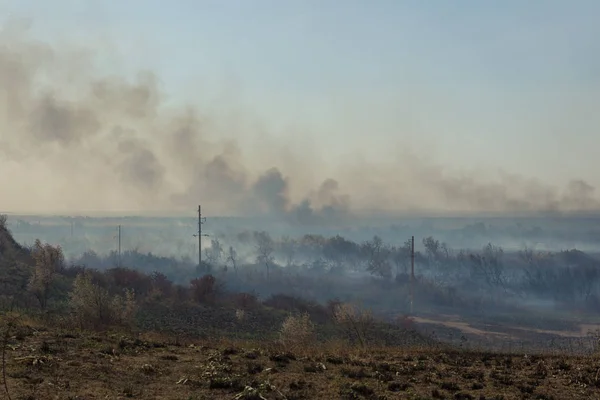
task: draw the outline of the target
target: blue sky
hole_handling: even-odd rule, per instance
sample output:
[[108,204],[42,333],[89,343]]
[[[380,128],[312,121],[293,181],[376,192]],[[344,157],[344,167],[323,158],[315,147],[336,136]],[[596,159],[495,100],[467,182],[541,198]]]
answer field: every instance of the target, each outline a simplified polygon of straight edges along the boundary
[[[282,140],[305,142],[332,160],[342,160],[349,155],[360,155],[367,161],[395,160],[397,148],[410,144],[415,152],[431,151],[432,157],[445,166],[470,169],[499,168],[561,185],[570,178],[582,178],[599,186],[600,176],[596,153],[600,143],[600,113],[594,112],[600,99],[600,2],[591,0],[567,1],[496,1],[288,0],[159,1],[155,0],[104,1],[98,0],[12,1],[0,0],[0,15],[32,19],[32,35],[48,41],[74,41],[90,48],[106,49],[107,43],[119,54],[119,68],[130,71],[148,67],[159,75],[164,90],[173,98],[201,102],[204,95],[239,108],[258,119]],[[293,138],[300,132],[307,134],[303,140]],[[106,62],[106,71],[117,66]]]

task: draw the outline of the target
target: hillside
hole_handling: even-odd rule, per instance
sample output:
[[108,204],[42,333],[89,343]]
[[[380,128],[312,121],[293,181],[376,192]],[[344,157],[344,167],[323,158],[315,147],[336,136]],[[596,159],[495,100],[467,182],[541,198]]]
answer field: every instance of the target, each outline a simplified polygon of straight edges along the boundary
[[0,262],[16,261],[26,261],[29,255],[29,251],[19,244],[14,238],[8,229],[4,224],[0,223]]
[[32,261],[28,250],[19,244],[13,237],[4,224],[0,224],[0,307],[5,303],[11,303],[15,300],[15,296],[20,296],[26,286],[32,271]]

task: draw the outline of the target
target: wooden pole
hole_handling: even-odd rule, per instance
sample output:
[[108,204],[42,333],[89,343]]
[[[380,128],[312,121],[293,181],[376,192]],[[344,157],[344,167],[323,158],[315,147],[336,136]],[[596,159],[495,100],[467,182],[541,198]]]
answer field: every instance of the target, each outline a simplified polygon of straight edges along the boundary
[[415,281],[414,274],[414,236],[412,236],[411,239],[411,267],[410,288],[410,312],[411,316],[413,314],[414,292],[414,279]]

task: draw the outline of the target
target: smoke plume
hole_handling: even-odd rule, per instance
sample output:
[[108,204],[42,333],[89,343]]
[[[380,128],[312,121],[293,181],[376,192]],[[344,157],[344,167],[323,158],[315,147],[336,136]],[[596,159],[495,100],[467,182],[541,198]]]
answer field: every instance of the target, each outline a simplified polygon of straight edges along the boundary
[[[302,168],[288,168],[248,159],[248,153],[233,139],[220,135],[214,127],[214,117],[195,106],[171,107],[160,89],[160,79],[151,72],[140,72],[136,79],[100,75],[94,71],[94,59],[86,49],[58,48],[30,39],[26,31],[9,27],[0,31],[0,180],[1,189],[0,209],[25,212],[114,211],[193,211],[199,202],[210,214],[269,214],[300,223],[317,223],[343,220],[359,209],[394,211],[419,210],[470,211],[494,211],[498,212],[595,210],[600,208],[592,186],[577,179],[562,191],[535,180],[505,173],[493,178],[475,174],[451,175],[427,158],[404,152],[394,166],[351,160],[341,167],[339,176],[322,176],[318,162],[306,162]],[[297,183],[310,181],[316,175],[313,190]],[[280,149],[270,143],[256,143],[266,149]]]

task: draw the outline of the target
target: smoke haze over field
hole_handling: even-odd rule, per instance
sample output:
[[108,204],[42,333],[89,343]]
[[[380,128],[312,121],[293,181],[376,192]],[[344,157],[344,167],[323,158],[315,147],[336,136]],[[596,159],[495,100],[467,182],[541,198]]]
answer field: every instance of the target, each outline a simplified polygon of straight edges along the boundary
[[[314,152],[270,132],[281,128],[270,127],[269,117],[254,118],[252,109],[233,115],[217,104],[206,108],[199,104],[181,106],[171,101],[169,87],[164,86],[159,75],[151,71],[141,71],[133,78],[105,73],[100,66],[112,54],[97,47],[45,42],[35,38],[23,24],[7,21],[0,32],[0,210],[23,212],[133,212],[193,210],[199,202],[211,214],[268,214],[306,223],[342,220],[357,210],[471,212],[486,211],[499,212],[600,210],[600,203],[592,181],[576,176],[565,185],[528,176],[506,164],[493,168],[472,166],[462,169],[459,162],[449,166],[427,145],[428,139],[410,131],[410,124],[398,117],[394,136],[389,136],[387,153],[375,158],[367,153],[368,142],[340,141],[340,148],[350,148],[345,157],[328,156],[329,148],[321,148],[319,137],[328,137],[328,130],[312,129],[309,135],[315,135]],[[579,114],[573,114],[573,124],[594,132],[599,127],[597,118],[584,113],[590,121],[582,121]],[[363,108],[361,118],[378,118],[377,112]],[[421,103],[415,103],[397,115],[409,115]],[[557,154],[557,158],[578,158],[576,154]],[[537,105],[531,118],[535,119],[544,106]],[[436,108],[432,106],[430,118],[436,121]],[[448,133],[461,128],[448,125]],[[458,148],[469,149],[468,140]],[[373,120],[373,129],[377,130],[379,121]],[[532,125],[528,120],[522,128]]]

